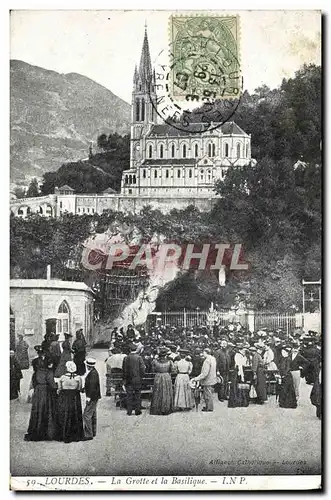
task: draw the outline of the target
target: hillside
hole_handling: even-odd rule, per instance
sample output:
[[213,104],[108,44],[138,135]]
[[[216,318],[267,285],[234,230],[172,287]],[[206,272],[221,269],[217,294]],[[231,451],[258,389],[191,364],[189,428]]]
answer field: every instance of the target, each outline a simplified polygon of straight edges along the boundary
[[76,73],[62,74],[31,65],[19,60],[12,60],[10,65],[11,107],[10,125],[11,129],[11,184],[27,184],[32,177],[42,178],[43,173],[56,170],[65,162],[75,161],[88,156],[88,145],[91,140],[96,141],[98,134],[114,132],[121,134],[128,133],[130,120],[130,105],[99,84],[84,76]]

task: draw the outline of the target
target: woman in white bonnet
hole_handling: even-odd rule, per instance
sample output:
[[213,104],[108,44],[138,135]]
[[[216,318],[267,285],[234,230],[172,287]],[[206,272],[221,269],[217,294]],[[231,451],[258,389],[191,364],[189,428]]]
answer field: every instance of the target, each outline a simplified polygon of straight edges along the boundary
[[83,440],[84,436],[83,428],[82,411],[81,399],[80,392],[82,388],[82,380],[80,376],[76,374],[76,364],[72,361],[66,361],[66,373],[60,377],[58,384],[58,390],[59,394],[58,403],[58,440],[68,443],[74,441],[78,441]]

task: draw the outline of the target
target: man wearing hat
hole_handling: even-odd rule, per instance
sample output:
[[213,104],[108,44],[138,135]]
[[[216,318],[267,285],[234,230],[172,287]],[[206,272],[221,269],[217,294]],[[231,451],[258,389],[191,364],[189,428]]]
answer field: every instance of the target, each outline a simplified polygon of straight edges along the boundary
[[228,343],[226,337],[221,337],[220,348],[215,352],[215,356],[217,365],[217,370],[221,377],[221,382],[219,385],[218,398],[221,402],[227,399],[227,392],[229,373],[231,360],[230,355],[227,348]]
[[215,357],[211,355],[211,352],[209,348],[205,348],[202,354],[204,360],[201,372],[198,376],[193,379],[200,382],[203,389],[203,395],[205,402],[205,408],[202,409],[202,411],[213,411],[213,395],[212,391],[213,387],[217,382],[216,367],[216,361]]
[[300,370],[306,370],[309,365],[308,360],[302,356],[299,352],[299,347],[300,343],[297,341],[293,341],[291,345],[292,349],[290,356],[290,371],[292,375],[295,393],[297,400],[299,397],[299,390],[301,378],[301,374]]
[[131,416],[134,408],[135,411],[135,415],[141,415],[141,396],[142,382],[145,372],[145,366],[142,358],[137,351],[137,345],[132,343],[130,347],[130,353],[123,359],[123,383],[124,383],[127,395],[127,415]]
[[96,436],[97,420],[97,402],[101,397],[100,388],[100,384],[99,375],[95,367],[96,361],[93,357],[88,357],[86,360],[86,365],[88,373],[85,380],[85,384],[86,404],[83,415],[84,435],[85,436],[84,440],[92,440]]

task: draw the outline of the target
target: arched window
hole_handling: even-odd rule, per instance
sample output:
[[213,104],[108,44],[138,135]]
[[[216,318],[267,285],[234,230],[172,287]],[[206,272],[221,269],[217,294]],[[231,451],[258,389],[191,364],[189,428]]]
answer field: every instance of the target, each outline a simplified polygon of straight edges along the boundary
[[246,158],[248,158],[248,144],[246,144]]
[[186,158],[186,156],[187,148],[185,144],[183,144],[182,151],[182,157],[185,158]]
[[128,184],[128,175],[125,175],[125,184]]
[[215,157],[216,153],[216,148],[214,142],[212,145],[212,156]]
[[237,158],[238,160],[241,156],[241,148],[239,142],[237,145]]
[[192,178],[192,169],[189,169],[189,178]]
[[27,215],[31,213],[31,208],[29,207],[27,207],[27,213],[26,211]]
[[18,215],[23,215],[24,211],[23,213],[23,208],[19,208],[18,211]]
[[146,176],[146,169],[143,169],[143,177],[145,180]]
[[225,157],[229,157],[229,147],[228,143],[225,143]]
[[157,170],[154,170],[154,178],[157,178]]
[[145,101],[146,100],[142,99],[141,104],[141,121],[144,121],[145,119]]
[[133,175],[133,184],[136,184],[136,175]]
[[177,177],[180,178],[181,176],[181,171],[179,168],[177,171]]
[[160,148],[160,157],[162,160],[164,153],[164,147],[161,143]]
[[70,323],[69,319],[70,315],[70,311],[69,308],[68,303],[64,300],[60,305],[58,309],[57,320],[57,332],[60,336],[61,341],[64,337],[64,333],[70,333],[69,329]]
[[130,173],[129,178],[129,183],[131,186],[132,182],[132,176]]
[[43,214],[43,209],[41,205],[39,208],[39,213],[42,214]]
[[148,148],[148,154],[149,158],[152,158],[152,145],[150,144]]
[[140,119],[140,100],[138,99],[136,99],[136,121],[139,121]]
[[204,171],[202,168],[200,171],[200,180],[203,181],[204,179]]
[[171,149],[171,155],[173,159],[175,156],[175,146],[176,145],[172,144]]
[[169,170],[167,169],[165,173],[166,178],[169,178]]
[[209,143],[208,146],[208,156],[211,157],[212,155],[212,144]]
[[207,172],[207,176],[209,183],[211,180],[211,170],[208,170]]

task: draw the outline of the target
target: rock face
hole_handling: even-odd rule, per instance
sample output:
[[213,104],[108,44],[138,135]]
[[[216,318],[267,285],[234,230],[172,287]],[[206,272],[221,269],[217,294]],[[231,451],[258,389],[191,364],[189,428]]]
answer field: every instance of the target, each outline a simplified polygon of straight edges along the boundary
[[19,60],[12,60],[10,65],[11,109],[10,117],[11,137],[11,184],[27,184],[32,177],[41,178],[44,172],[57,170],[64,162],[75,161],[88,156],[88,146],[91,140],[96,141],[98,134],[114,132],[125,134],[129,132],[130,118],[130,105],[101,85],[86,77],[76,73],[62,74],[31,65]]

